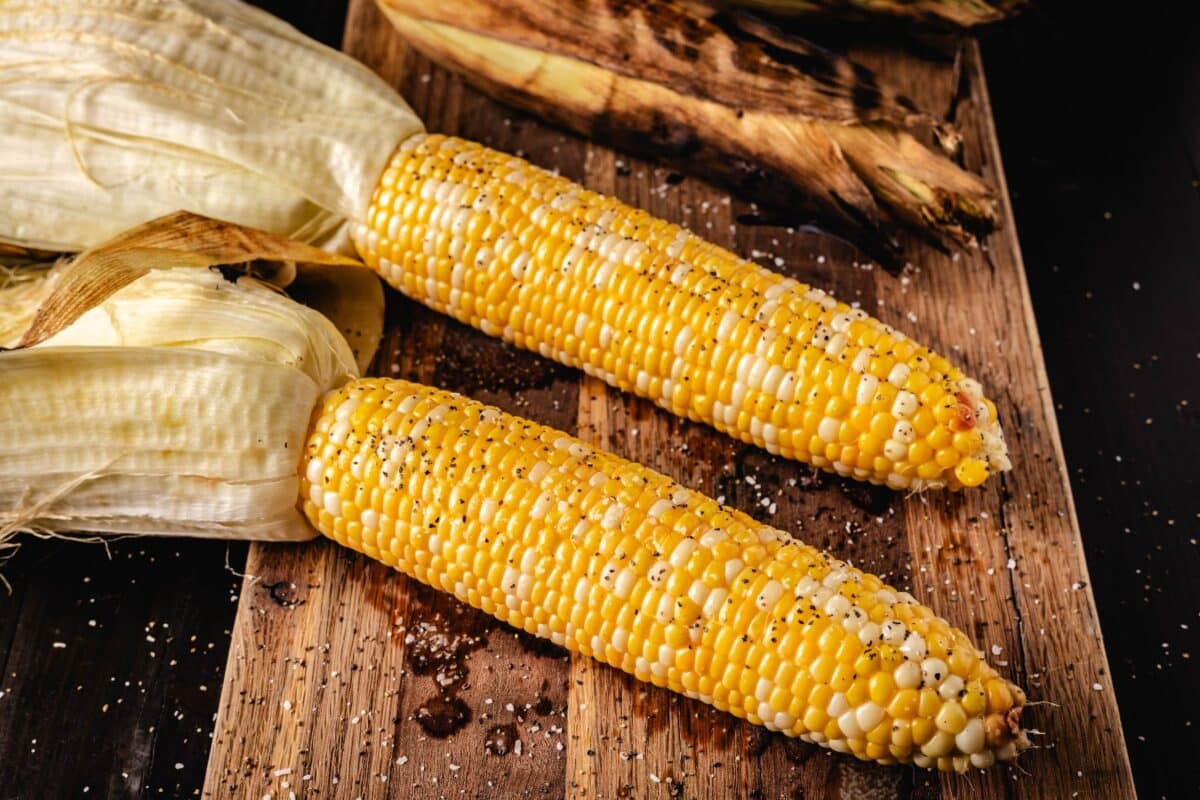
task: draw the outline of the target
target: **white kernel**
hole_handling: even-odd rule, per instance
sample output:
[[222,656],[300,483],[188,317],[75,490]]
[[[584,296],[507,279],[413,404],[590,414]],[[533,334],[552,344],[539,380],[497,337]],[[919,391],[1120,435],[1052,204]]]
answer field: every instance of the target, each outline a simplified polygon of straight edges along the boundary
[[720,528],[711,528],[700,537],[699,543],[702,547],[711,548],[728,538],[728,533],[724,530]]
[[508,595],[515,593],[521,574],[518,570],[510,566],[505,568],[501,583],[501,588],[504,593]]
[[680,541],[671,554],[669,558],[669,563],[676,569],[681,569],[685,567],[697,546],[697,542],[693,539],[686,537]]
[[875,728],[882,721],[885,714],[884,709],[872,701],[868,700],[858,707],[856,711],[856,718],[859,726],[865,733]]
[[760,677],[756,685],[754,697],[761,703],[765,703],[769,699],[771,692],[774,688],[774,684],[765,678]]
[[943,660],[936,658],[928,658],[923,661],[921,666],[924,685],[934,688],[940,687],[948,674],[949,670],[946,664]]
[[826,710],[826,714],[831,717],[837,718],[850,710],[850,705],[843,692],[837,692],[831,698]]
[[694,580],[691,585],[688,592],[688,598],[699,607],[703,607],[708,599],[710,593],[710,589],[702,580]]
[[827,442],[837,442],[838,436],[841,424],[840,420],[832,417],[824,417],[819,424],[817,431],[819,438]]
[[532,595],[532,591],[534,584],[534,580],[532,576],[527,574],[522,574],[518,580],[516,591],[517,597],[522,600],[529,600]]
[[859,381],[856,394],[856,405],[861,406],[867,406],[871,404],[875,396],[879,382],[875,376],[868,374],[863,374]]
[[883,449],[883,454],[889,461],[896,462],[903,461],[908,452],[908,446],[894,439],[890,439],[885,442]]
[[666,644],[660,644],[658,652],[658,663],[666,667],[675,667],[676,652],[674,648]]
[[781,711],[776,713],[774,717],[774,724],[777,729],[781,731],[790,731],[796,723],[796,718],[786,712]]
[[627,652],[629,633],[625,628],[617,628],[613,631],[612,638],[612,646],[619,652],[623,653]]
[[682,356],[695,335],[693,329],[689,326],[684,326],[677,335],[674,342],[673,349],[676,355]]
[[858,637],[861,643],[865,646],[879,639],[881,632],[881,627],[876,623],[869,621],[860,626],[858,633]]
[[586,603],[591,590],[591,583],[585,578],[581,577],[576,584],[575,588],[574,597],[576,603],[582,604]]
[[847,336],[843,333],[835,333],[829,341],[825,348],[825,352],[830,356],[835,358],[841,355],[847,346],[848,340]]
[[892,675],[898,688],[905,689],[915,689],[920,685],[921,679],[921,671],[917,664],[912,661],[906,661],[897,667]]
[[745,567],[744,563],[739,559],[730,559],[725,566],[725,578],[726,584],[732,584],[733,582]]
[[773,284],[764,292],[764,296],[769,300],[774,300],[778,298],[794,287],[800,284],[795,280],[788,277]]
[[843,713],[838,719],[838,726],[847,738],[861,738],[864,732],[859,724],[854,710],[850,710]]
[[653,519],[658,520],[668,511],[674,506],[669,499],[658,499],[648,510],[647,515]]
[[306,479],[310,484],[315,486],[320,483],[324,472],[324,461],[318,458],[314,458],[307,463],[306,472]]
[[551,470],[551,466],[548,462],[540,460],[530,469],[527,477],[530,482],[536,485],[540,483]]
[[955,738],[955,743],[959,751],[968,755],[972,755],[982,751],[985,741],[985,733],[982,719],[971,719],[966,726]]
[[334,444],[339,445],[344,444],[351,430],[351,423],[346,418],[335,422],[331,427],[328,436],[329,441]]
[[944,699],[948,700],[958,698],[964,687],[963,679],[955,675],[949,675],[943,680],[939,689],[939,695]]
[[649,581],[654,585],[658,585],[663,582],[670,571],[670,567],[666,562],[658,561],[649,570],[647,576]]
[[728,591],[723,588],[716,588],[709,593],[702,607],[702,614],[704,618],[711,619],[716,617],[728,596]]
[[916,395],[906,390],[898,392],[892,407],[891,411],[894,416],[902,420],[910,418],[919,409],[919,402]]
[[613,592],[619,599],[628,599],[636,582],[637,576],[635,572],[629,567],[624,567],[617,575],[612,587]]
[[992,750],[984,750],[980,752],[969,754],[970,764],[975,767],[981,769],[985,769],[991,767],[995,762],[995,756]]
[[762,391],[767,394],[774,395],[777,393],[780,384],[786,373],[782,366],[776,364],[770,366],[762,380]]
[[872,351],[864,348],[860,350],[851,363],[851,369],[856,372],[864,374],[870,365],[872,355]]
[[601,526],[606,530],[612,530],[618,527],[623,519],[627,508],[619,503],[615,503],[607,509],[601,522]]
[[903,388],[905,382],[909,376],[911,370],[905,363],[896,363],[889,373],[887,379],[889,383],[898,388]]
[[349,397],[339,404],[335,412],[334,416],[336,420],[347,420],[351,415],[361,404],[361,399],[357,397]]
[[851,605],[850,601],[844,596],[840,594],[833,594],[825,604],[824,607],[825,614],[834,619],[839,619],[849,612]]
[[783,595],[784,591],[783,585],[778,580],[770,580],[756,598],[755,602],[758,609],[765,612],[773,609]]
[[481,504],[479,513],[480,521],[486,525],[491,523],[498,508],[498,502],[492,498],[485,498]]
[[795,372],[786,372],[781,380],[775,393],[778,400],[782,402],[790,402],[794,400],[798,380]]
[[762,387],[764,378],[771,365],[766,359],[760,356],[755,356],[746,383],[749,388],[758,389]]
[[734,330],[738,321],[741,319],[740,315],[733,311],[727,311],[722,318],[716,334],[716,339],[721,342],[727,341]]
[[371,509],[367,509],[362,512],[360,518],[360,522],[362,527],[367,530],[378,530],[379,524],[379,516],[377,512]]
[[554,497],[548,492],[542,492],[538,497],[529,513],[531,518],[537,520],[543,519],[553,504]]
[[764,424],[762,427],[762,440],[768,445],[777,445],[779,442],[779,430],[775,425],[769,424]]
[[913,661],[920,661],[924,659],[926,655],[926,645],[925,640],[919,633],[911,632],[900,647],[900,652]]
[[964,378],[959,382],[960,390],[972,398],[978,398],[983,396],[982,386],[977,380],[970,378]]
[[326,511],[330,514],[336,516],[340,515],[342,511],[340,496],[336,492],[330,491],[325,491],[323,497],[323,505]]
[[655,616],[656,621],[662,624],[668,624],[674,619],[674,613],[675,599],[669,594],[663,593],[659,600]]
[[904,445],[911,444],[915,439],[915,430],[912,424],[906,420],[899,420],[894,427],[892,435],[892,439]]

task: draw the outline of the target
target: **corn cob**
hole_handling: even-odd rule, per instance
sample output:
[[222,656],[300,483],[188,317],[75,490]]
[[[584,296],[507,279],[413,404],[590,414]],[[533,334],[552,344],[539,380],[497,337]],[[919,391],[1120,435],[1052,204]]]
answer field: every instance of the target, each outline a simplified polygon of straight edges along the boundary
[[1009,468],[994,404],[982,396],[980,386],[940,356],[864,313],[706,242],[691,233],[503,153],[452,137],[422,135],[405,140],[383,174],[363,224],[352,233],[361,254],[395,288],[443,313],[648,398],[676,414],[707,423],[742,440],[840,474],[900,488],[978,486],[990,472]]
[[1025,695],[988,666],[966,637],[905,593],[637,464],[597,450],[550,428],[520,419],[455,394],[397,380],[360,379],[328,394],[316,412],[304,454],[302,493],[304,514],[322,533],[532,634],[766,727],[869,760],[961,771],[1013,759],[1026,742],[1019,723]]

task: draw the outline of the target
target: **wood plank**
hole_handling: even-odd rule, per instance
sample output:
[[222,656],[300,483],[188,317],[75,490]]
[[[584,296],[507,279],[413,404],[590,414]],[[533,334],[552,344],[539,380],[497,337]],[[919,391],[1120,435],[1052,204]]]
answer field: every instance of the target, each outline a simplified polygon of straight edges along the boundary
[[[1046,745],[1023,756],[1019,767],[960,777],[873,767],[782,738],[596,665],[549,656],[493,623],[356,556],[334,553],[330,546],[253,549],[248,571],[307,588],[303,604],[283,607],[249,584],[239,611],[206,788],[207,796],[258,796],[283,783],[277,769],[314,770],[308,795],[339,794],[333,775],[357,797],[503,795],[606,797],[1033,797],[1133,797],[1132,783],[1074,514],[1014,228],[1009,224],[979,252],[949,256],[911,241],[914,267],[897,276],[858,263],[848,246],[807,232],[734,224],[750,207],[709,187],[547,129],[482,99],[457,80],[407,54],[368,1],[351,4],[347,48],[401,88],[431,129],[462,134],[508,148],[696,230],[795,277],[817,283],[950,354],[991,389],[1006,425],[1017,468],[978,492],[901,497],[823,477],[653,408],[552,365],[429,314],[392,295],[392,333],[380,371],[440,383],[564,429],[657,469],[904,585],[974,637],[1038,702],[1027,718]],[[951,62],[897,52],[860,54],[931,109],[955,107],[966,139],[966,163],[1002,187],[1003,180],[978,49],[971,42],[960,53],[961,83]],[[431,627],[459,642],[464,678],[443,692],[416,668],[417,632]],[[438,699],[459,700],[473,719],[446,741],[426,736],[416,718]],[[483,743],[514,734],[523,741],[522,761],[486,756]],[[547,711],[520,717],[524,702]]]

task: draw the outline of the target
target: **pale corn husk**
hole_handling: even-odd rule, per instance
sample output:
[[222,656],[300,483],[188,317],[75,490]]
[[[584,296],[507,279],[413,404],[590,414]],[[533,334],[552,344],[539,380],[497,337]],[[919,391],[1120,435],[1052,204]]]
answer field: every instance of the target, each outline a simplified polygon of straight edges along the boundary
[[267,13],[231,0],[39,0],[0,5],[0,241],[57,251],[79,251],[132,226],[179,209],[249,225],[300,240],[336,248],[344,244],[343,218],[361,219],[378,176],[399,141],[422,128],[420,121],[392,89],[361,64],[304,36]]
[[[339,265],[316,273],[319,280],[353,296],[364,331],[382,326],[382,296],[377,278],[363,267],[347,267],[345,259],[249,230],[230,238],[230,226],[199,221],[183,235],[206,233],[190,256],[172,249],[172,234],[155,222],[141,236],[122,237],[128,260],[122,263],[120,248],[97,248],[62,269],[24,338],[37,344],[0,354],[0,547],[17,532],[78,531],[279,540],[306,540],[315,534],[296,509],[300,457],[313,408],[324,392],[361,373],[355,355],[336,324],[319,312],[294,301],[264,279],[191,265],[221,251],[223,260],[246,261],[261,257],[320,260]],[[246,269],[285,282],[302,283],[308,267],[292,268],[289,261],[281,268]],[[88,309],[74,301],[81,295],[93,298]]]

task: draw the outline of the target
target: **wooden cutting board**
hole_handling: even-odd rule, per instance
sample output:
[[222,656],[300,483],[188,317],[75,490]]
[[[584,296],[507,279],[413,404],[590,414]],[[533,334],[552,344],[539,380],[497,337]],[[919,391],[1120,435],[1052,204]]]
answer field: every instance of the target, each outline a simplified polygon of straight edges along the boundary
[[[816,475],[806,465],[782,461],[441,317],[391,292],[388,333],[374,370],[458,390],[644,463],[903,585],[962,629],[1038,702],[1027,713],[1039,748],[1023,755],[1018,766],[960,776],[868,765],[763,730],[537,641],[333,543],[252,546],[236,621],[204,791],[204,797],[552,798],[1122,798],[1135,796],[1015,231],[1010,223],[978,252],[948,256],[911,242],[914,267],[897,276],[858,262],[851,247],[814,233],[737,224],[750,207],[717,190],[552,129],[494,103],[408,51],[369,0],[351,2],[344,47],[398,87],[433,131],[458,134],[506,149],[698,231],[714,241],[853,302],[954,358],[988,387],[1005,424],[1016,469],[980,490],[906,497]],[[1003,189],[1004,181],[978,47],[969,41],[948,58],[876,51],[857,53],[928,109],[953,109],[965,137],[965,163]]]

